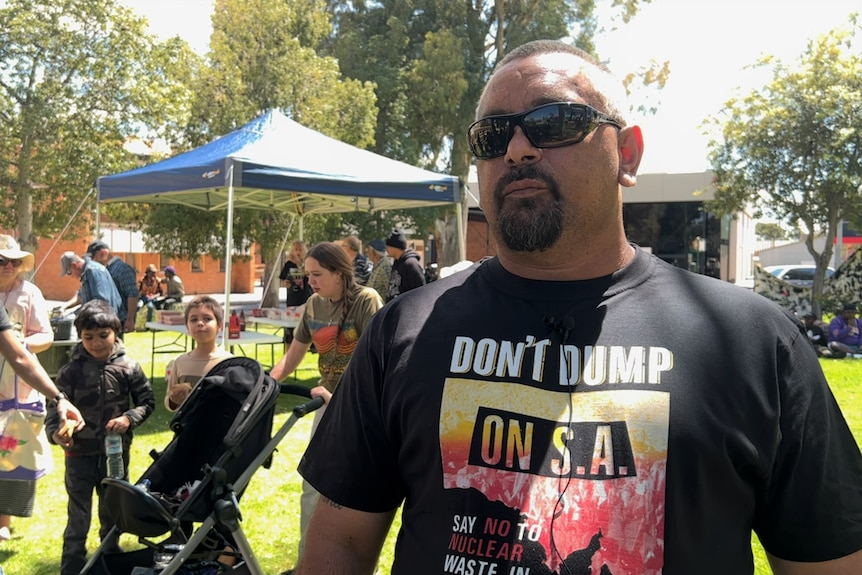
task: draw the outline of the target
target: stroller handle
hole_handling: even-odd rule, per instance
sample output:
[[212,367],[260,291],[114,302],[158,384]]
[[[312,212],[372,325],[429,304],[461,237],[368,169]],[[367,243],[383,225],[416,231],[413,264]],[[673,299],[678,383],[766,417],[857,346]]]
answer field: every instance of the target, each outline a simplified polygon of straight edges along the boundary
[[293,384],[279,384],[281,394],[290,394],[312,399],[293,408],[294,415],[299,418],[304,416],[322,407],[325,403],[322,397],[312,397],[309,388],[301,385]]

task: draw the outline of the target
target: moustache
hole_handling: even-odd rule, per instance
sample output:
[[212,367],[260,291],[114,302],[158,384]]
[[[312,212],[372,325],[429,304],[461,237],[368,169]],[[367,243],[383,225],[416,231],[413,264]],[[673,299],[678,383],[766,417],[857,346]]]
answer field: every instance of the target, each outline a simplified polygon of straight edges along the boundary
[[502,196],[506,187],[511,184],[518,181],[529,179],[540,181],[547,185],[551,194],[556,200],[560,200],[559,188],[554,178],[536,165],[527,165],[515,167],[506,172],[498,181],[494,188],[494,197],[499,200]]

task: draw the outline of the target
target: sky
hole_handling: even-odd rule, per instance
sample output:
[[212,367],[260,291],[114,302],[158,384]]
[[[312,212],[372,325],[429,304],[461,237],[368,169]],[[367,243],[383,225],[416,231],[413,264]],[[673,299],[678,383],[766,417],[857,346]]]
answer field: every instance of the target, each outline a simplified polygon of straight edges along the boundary
[[[702,134],[701,123],[709,116],[717,115],[726,101],[738,93],[747,93],[768,83],[772,74],[744,70],[765,55],[773,55],[791,66],[804,51],[809,40],[847,23],[852,11],[862,12],[860,0],[818,0],[814,2],[797,0],[654,0],[651,4],[644,5],[631,23],[611,29],[611,23],[602,23],[610,28],[596,38],[597,52],[618,75],[624,75],[646,65],[652,60],[669,62],[671,73],[666,88],[651,96],[650,102],[658,105],[657,114],[636,118],[644,131],[645,151],[639,173],[674,173],[699,172],[708,169],[707,150],[708,137]],[[161,38],[179,35],[201,54],[206,52],[211,30],[212,0],[120,0],[150,21],[150,31]],[[608,5],[610,0],[598,0],[599,7]]]

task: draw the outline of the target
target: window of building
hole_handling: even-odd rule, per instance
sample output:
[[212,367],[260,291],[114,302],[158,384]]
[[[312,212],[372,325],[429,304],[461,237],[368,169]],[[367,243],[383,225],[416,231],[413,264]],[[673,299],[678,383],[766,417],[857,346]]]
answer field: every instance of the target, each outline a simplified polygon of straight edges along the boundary
[[698,273],[717,276],[719,269],[721,234],[721,219],[713,214],[704,210],[703,202],[658,202],[656,203],[628,203],[623,206],[624,221],[628,239],[639,246],[651,249],[652,253],[671,264]]

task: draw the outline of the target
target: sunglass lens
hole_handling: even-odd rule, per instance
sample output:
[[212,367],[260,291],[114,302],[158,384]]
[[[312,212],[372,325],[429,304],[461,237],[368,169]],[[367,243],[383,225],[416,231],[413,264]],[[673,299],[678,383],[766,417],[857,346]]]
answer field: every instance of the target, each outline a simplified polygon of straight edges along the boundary
[[475,123],[470,127],[469,134],[469,141],[471,150],[477,158],[493,158],[505,154],[508,144],[511,120],[507,117],[495,118],[491,117],[480,120]]
[[0,259],[0,267],[4,267],[8,264],[11,264],[13,268],[16,268],[21,266],[22,262],[22,260],[14,260]]
[[589,113],[586,107],[572,104],[550,104],[536,109],[527,114],[523,120],[523,124],[532,142],[539,147],[551,147],[580,142],[585,137],[585,130],[589,122]]

